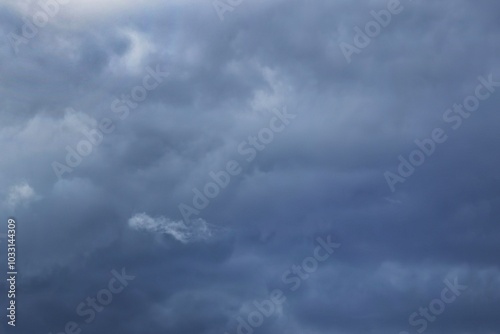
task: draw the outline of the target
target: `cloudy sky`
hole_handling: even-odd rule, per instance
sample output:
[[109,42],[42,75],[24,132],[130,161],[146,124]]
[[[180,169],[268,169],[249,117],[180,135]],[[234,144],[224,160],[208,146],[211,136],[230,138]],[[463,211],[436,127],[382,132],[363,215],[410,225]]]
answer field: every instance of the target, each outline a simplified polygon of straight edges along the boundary
[[0,0],[0,131],[0,265],[5,278],[7,218],[14,217],[17,224],[17,267],[16,327],[6,324],[7,281],[0,282],[1,333],[246,334],[259,333],[328,334],[387,333],[500,334],[500,187],[498,126],[500,119],[500,5],[498,1],[348,0],[144,0],[64,0],[18,1]]

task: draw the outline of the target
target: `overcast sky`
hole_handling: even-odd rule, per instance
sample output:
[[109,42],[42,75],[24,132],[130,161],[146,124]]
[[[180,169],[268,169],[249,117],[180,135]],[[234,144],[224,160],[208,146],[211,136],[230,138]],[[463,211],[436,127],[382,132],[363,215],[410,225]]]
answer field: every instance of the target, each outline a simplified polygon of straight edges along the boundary
[[[350,0],[199,0],[104,0],[0,1],[0,129],[0,233],[7,233],[7,218],[14,217],[17,223],[17,316],[15,328],[6,324],[6,280],[0,281],[2,333],[62,333],[66,333],[181,334],[267,333],[334,334],[389,333],[500,334],[500,173],[499,169],[500,73],[500,5],[498,1]],[[281,301],[255,327],[256,301],[270,300],[274,290],[282,292]],[[2,278],[6,275],[6,239],[0,235]],[[121,292],[103,293],[119,275],[124,283]],[[92,310],[86,299],[100,297],[113,300]]]

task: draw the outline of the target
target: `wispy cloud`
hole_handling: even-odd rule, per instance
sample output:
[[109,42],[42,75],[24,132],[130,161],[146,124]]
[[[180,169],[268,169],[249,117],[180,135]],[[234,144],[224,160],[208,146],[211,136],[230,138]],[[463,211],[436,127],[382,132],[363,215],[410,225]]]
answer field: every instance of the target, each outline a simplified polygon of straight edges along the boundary
[[137,213],[127,221],[129,225],[132,229],[156,233],[168,234],[180,242],[185,243],[211,239],[219,234],[218,231],[222,232],[222,229],[213,225],[209,224],[204,219],[198,219],[187,222],[181,220],[177,221],[172,220],[163,216],[155,217],[151,217],[145,213]]

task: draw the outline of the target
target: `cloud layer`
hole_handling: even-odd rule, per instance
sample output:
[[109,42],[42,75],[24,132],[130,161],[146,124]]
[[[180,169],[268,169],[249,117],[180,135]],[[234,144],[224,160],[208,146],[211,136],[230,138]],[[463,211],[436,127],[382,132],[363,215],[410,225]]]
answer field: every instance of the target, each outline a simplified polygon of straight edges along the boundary
[[[0,325],[8,333],[59,333],[72,320],[88,333],[174,333],[201,334],[238,333],[239,319],[254,311],[254,301],[266,300],[274,289],[288,289],[282,274],[313,256],[317,237],[329,235],[343,246],[288,295],[278,312],[255,329],[255,333],[416,333],[422,325],[411,325],[409,317],[441,296],[446,279],[456,279],[468,288],[434,320],[427,320],[426,334],[493,334],[499,330],[500,173],[498,167],[500,80],[500,5],[495,1],[442,0],[438,2],[400,1],[401,11],[362,48],[360,32],[394,1],[302,0],[234,1],[221,20],[211,1],[60,1],[56,14],[44,14],[37,0],[0,4],[0,32],[6,39],[0,46],[0,193],[4,223],[10,215],[16,218],[19,275],[18,328],[8,328],[3,320]],[[75,310],[82,301],[108,287],[113,271],[123,269],[136,278],[88,324]],[[448,137],[410,174],[412,152],[420,149],[415,141],[428,143],[437,127]],[[495,82],[478,93],[491,93],[473,112],[457,106],[476,94],[479,76]],[[283,131],[270,133],[274,111],[285,108],[297,117]],[[408,173],[392,192],[384,173],[399,175]],[[349,64],[340,46],[344,42],[358,47]],[[155,82],[150,69],[168,72],[155,89],[146,89]],[[52,163],[66,164],[71,171],[57,177]],[[185,202],[194,210],[187,221],[178,207]],[[32,20],[43,20],[48,21],[26,37]],[[236,161],[242,172],[231,175],[230,161]],[[17,43],[12,34],[25,38]],[[226,185],[224,172],[232,177]],[[0,267],[7,267],[3,254]]]

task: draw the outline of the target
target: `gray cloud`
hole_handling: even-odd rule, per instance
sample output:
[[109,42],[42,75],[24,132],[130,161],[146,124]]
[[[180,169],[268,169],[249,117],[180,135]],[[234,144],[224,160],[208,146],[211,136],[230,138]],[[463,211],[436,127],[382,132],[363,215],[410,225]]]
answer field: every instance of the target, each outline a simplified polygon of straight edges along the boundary
[[[0,5],[0,33],[6,38],[0,46],[0,151],[0,200],[4,220],[13,215],[18,222],[19,316],[17,329],[0,324],[8,332],[59,333],[69,320],[81,324],[82,332],[235,334],[237,316],[255,300],[265,299],[274,288],[288,289],[280,274],[312,253],[316,236],[333,235],[343,247],[294,293],[289,295],[281,312],[254,333],[360,333],[415,332],[407,317],[439,296],[446,278],[457,276],[469,288],[434,321],[429,323],[426,333],[495,333],[498,329],[498,275],[500,179],[497,153],[500,92],[493,94],[454,131],[442,118],[445,111],[474,92],[479,75],[500,81],[498,4],[494,1],[444,1],[433,3],[400,0],[405,9],[348,64],[338,44],[353,41],[355,30],[374,18],[369,13],[387,8],[387,1],[243,1],[220,20],[210,1],[107,1],[70,1],[16,54],[7,38],[11,32],[21,34],[23,25],[40,7],[34,0]],[[398,169],[398,155],[407,156],[438,126],[450,136],[393,194],[385,182],[384,171]],[[212,180],[210,173],[224,170],[229,160],[241,162],[242,170],[190,224],[184,222],[177,205],[193,201],[193,190]],[[134,282],[88,325],[75,311],[78,304],[107,285],[111,270],[125,267],[136,276]],[[248,164],[238,152],[238,145],[269,125],[273,110],[284,106],[298,117]],[[54,161],[64,163],[68,149],[87,139],[82,129],[96,129],[103,118],[111,119],[115,127],[72,172],[59,179],[51,168]],[[170,75],[122,120],[110,107],[143,81],[147,69],[161,65]],[[0,267],[5,268],[5,257],[0,257]]]

